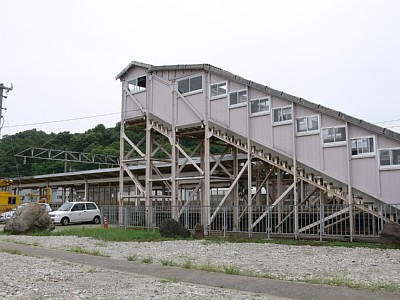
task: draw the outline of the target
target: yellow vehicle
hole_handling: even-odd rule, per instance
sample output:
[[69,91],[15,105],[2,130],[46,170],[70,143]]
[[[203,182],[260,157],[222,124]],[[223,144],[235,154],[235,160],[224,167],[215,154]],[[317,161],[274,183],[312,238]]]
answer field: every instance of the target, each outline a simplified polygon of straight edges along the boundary
[[18,195],[12,194],[11,189],[13,182],[12,180],[4,179],[0,179],[0,212],[4,212],[12,209],[20,205],[20,196]]

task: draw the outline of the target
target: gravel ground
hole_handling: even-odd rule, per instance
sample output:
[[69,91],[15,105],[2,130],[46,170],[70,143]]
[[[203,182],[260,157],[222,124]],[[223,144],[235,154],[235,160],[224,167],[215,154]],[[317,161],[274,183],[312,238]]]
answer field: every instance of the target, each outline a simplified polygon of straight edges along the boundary
[[[199,241],[133,242],[105,242],[88,238],[64,237],[0,236],[0,240],[24,243],[41,247],[66,250],[72,247],[80,247],[88,251],[97,251],[114,259],[127,260],[128,256],[140,262],[144,259],[151,259],[152,263],[187,264],[194,266],[204,266],[237,268],[244,272],[288,280],[301,281],[313,279],[320,280],[328,279],[363,285],[390,285],[400,288],[400,250],[356,248],[296,246],[250,243],[246,244],[222,243]],[[189,284],[139,276],[66,263],[42,258],[14,255],[0,252],[3,270],[13,270],[13,277],[9,276],[3,272],[0,276],[3,285],[0,290],[0,297],[24,299],[84,299],[88,298],[101,299],[133,299],[157,299],[279,299],[265,295],[261,295]],[[106,271],[108,285],[100,285],[104,280]],[[28,266],[36,266],[26,272]],[[111,291],[110,286],[115,287]]]

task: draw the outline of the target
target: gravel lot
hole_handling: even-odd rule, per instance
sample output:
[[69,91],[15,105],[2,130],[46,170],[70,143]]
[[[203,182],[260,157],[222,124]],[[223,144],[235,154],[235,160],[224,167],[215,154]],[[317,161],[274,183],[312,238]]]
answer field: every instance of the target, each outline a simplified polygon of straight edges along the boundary
[[[157,264],[164,262],[202,266],[238,268],[242,271],[288,280],[301,281],[312,278],[320,280],[329,279],[364,285],[391,285],[400,288],[400,250],[356,248],[297,246],[266,244],[240,244],[199,241],[175,241],[138,243],[134,242],[107,242],[95,240],[89,238],[61,237],[0,236],[0,240],[28,244],[48,248],[67,250],[71,247],[80,247],[88,251],[98,251],[115,259],[126,260],[130,257],[140,261],[147,259]],[[42,258],[15,255],[0,252],[2,264],[0,298],[35,299],[84,299],[88,298],[99,299],[133,299],[155,299],[283,299],[264,295],[256,295],[249,293],[176,282],[172,279],[164,280],[99,269]],[[4,270],[12,270],[12,278]],[[107,272],[107,284],[102,284],[106,274]]]

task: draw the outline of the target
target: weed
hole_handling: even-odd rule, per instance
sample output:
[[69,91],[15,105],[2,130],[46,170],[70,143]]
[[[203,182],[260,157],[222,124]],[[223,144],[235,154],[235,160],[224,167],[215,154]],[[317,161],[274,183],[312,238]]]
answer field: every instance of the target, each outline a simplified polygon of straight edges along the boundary
[[77,253],[82,254],[86,254],[96,256],[101,256],[108,257],[110,256],[101,253],[100,251],[96,250],[87,250],[81,247],[77,246],[75,247],[70,247],[66,250],[68,251]]
[[134,255],[130,255],[125,258],[129,261],[136,261],[137,260],[137,256],[135,253]]
[[182,265],[183,268],[189,269],[193,269],[194,267],[194,265],[192,261],[190,260],[186,260]]
[[209,272],[220,272],[221,270],[222,269],[215,267],[217,266],[211,265],[213,264],[209,261],[208,260],[207,264],[204,264],[197,267],[195,268],[197,269]]
[[145,258],[144,258],[140,261],[143,263],[144,263],[148,264],[153,263],[153,258],[149,257]]
[[93,268],[88,269],[88,273],[93,273],[97,272],[96,268],[93,267]]
[[3,252],[16,255],[23,255],[22,251],[15,249],[8,249],[2,248],[4,249],[0,249],[0,252]]
[[170,278],[165,278],[160,280],[161,283],[177,283],[178,281],[179,280],[175,277],[168,277]]
[[175,267],[180,265],[171,259],[163,259],[162,261],[161,259],[161,264],[164,266],[173,266]]
[[235,275],[239,275],[241,273],[239,268],[235,266],[227,266],[225,265],[222,267],[224,271],[226,274]]

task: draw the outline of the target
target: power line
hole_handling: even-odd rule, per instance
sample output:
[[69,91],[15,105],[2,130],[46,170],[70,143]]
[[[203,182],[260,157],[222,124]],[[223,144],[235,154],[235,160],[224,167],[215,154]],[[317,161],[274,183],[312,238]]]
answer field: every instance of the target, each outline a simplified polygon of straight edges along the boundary
[[394,120],[390,120],[382,121],[374,123],[375,124],[380,124],[394,122],[400,121],[400,119],[396,119]]
[[[113,115],[119,115],[121,114],[120,110],[119,112],[109,113],[96,115],[80,117],[66,119],[47,121],[40,122],[21,124],[4,126],[4,128],[11,128],[22,127],[39,125],[48,124],[59,123],[64,122],[75,121],[79,120],[95,118]],[[132,112],[137,111],[140,109],[132,109],[125,112]]]
[[89,116],[81,117],[66,119],[56,120],[33,123],[31,123],[12,125],[4,126],[4,128],[12,128],[21,127],[38,125],[49,124],[65,122],[72,121],[95,118],[107,116],[120,114],[120,112],[117,112],[113,113],[104,114]]

